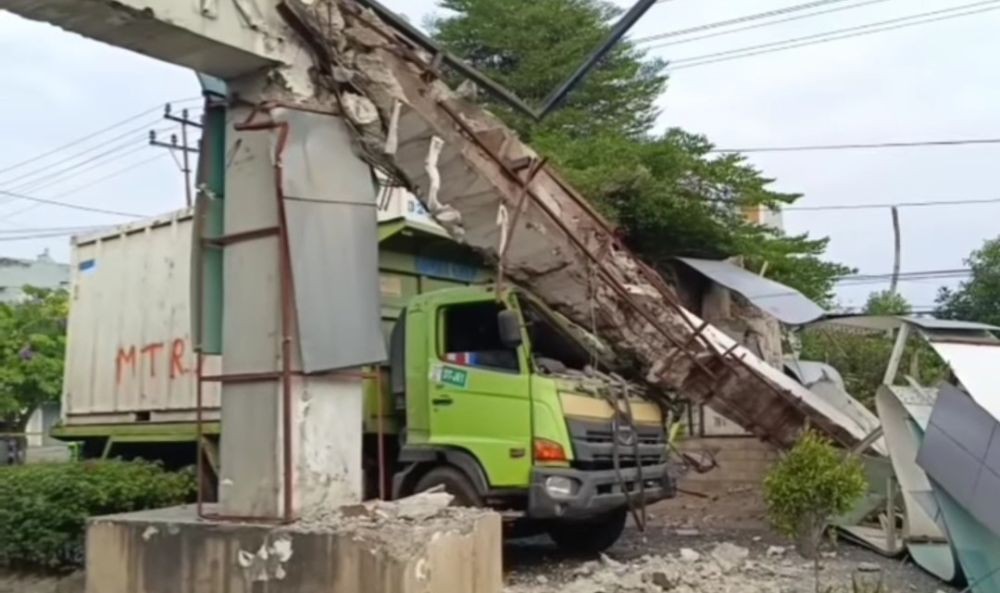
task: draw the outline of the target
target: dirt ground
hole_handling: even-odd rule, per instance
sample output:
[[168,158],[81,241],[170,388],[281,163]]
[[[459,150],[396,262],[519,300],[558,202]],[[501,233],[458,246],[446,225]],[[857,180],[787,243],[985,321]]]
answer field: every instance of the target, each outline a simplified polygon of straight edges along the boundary
[[[787,541],[769,529],[759,492],[746,488],[733,488],[714,498],[686,495],[649,507],[645,533],[630,525],[622,539],[602,558],[579,558],[560,553],[546,537],[508,541],[504,548],[505,593],[728,593],[814,593],[813,565],[798,557]],[[954,593],[958,589],[950,588],[905,560],[889,559],[842,541],[824,557],[820,581],[834,593],[849,593],[852,578],[867,583],[884,582],[883,593]],[[15,576],[0,574],[0,593],[83,593],[82,573],[63,577]]]
[[[505,545],[506,593],[657,593],[670,590],[679,593],[811,593],[815,590],[813,564],[799,557],[787,539],[774,532],[768,525],[764,503],[759,490],[737,486],[711,498],[687,495],[649,507],[646,532],[640,532],[631,524],[623,537],[603,558],[589,559],[570,557],[560,553],[546,538],[515,540]],[[836,593],[850,593],[852,580],[871,585],[881,581],[885,587],[881,593],[954,593],[957,589],[948,587],[907,560],[886,558],[866,549],[842,541],[826,550],[820,577],[825,592],[829,586]],[[720,546],[746,551],[746,558],[723,570],[713,556],[713,551]]]

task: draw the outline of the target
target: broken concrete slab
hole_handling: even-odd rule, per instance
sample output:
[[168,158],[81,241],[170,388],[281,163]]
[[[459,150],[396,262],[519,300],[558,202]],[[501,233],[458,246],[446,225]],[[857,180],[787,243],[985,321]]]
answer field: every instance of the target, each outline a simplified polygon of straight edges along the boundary
[[349,28],[366,28],[381,35],[387,43],[371,44],[337,32],[325,33],[325,2],[295,4],[296,31],[303,31],[309,46],[325,48],[315,56],[317,71],[350,73],[351,91],[331,81],[327,90],[341,98],[347,93],[361,93],[378,109],[379,121],[357,128],[361,156],[420,197],[451,236],[497,261],[502,256],[507,279],[532,288],[547,304],[574,321],[595,329],[622,360],[636,361],[632,370],[663,393],[679,393],[699,403],[711,399],[713,407],[757,435],[785,446],[792,444],[808,421],[846,444],[854,444],[867,433],[846,415],[682,307],[674,289],[626,248],[607,221],[551,167],[498,119],[450,89],[440,78],[431,58],[400,39],[403,34],[384,23],[356,0],[332,0]]
[[500,516],[493,512],[473,509],[440,508],[433,514],[422,513],[418,522],[386,512],[344,512],[283,526],[210,522],[198,519],[194,506],[95,518],[89,523],[87,537],[87,593],[254,593],[265,590],[271,593],[497,593],[502,589],[501,556],[502,530]]

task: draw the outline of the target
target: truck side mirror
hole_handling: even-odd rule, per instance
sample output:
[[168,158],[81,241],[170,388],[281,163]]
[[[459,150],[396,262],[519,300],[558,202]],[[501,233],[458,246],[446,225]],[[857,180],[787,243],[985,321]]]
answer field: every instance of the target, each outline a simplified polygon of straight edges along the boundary
[[518,314],[514,311],[506,309],[498,312],[498,325],[500,341],[505,347],[514,349],[522,345],[523,339],[520,320]]

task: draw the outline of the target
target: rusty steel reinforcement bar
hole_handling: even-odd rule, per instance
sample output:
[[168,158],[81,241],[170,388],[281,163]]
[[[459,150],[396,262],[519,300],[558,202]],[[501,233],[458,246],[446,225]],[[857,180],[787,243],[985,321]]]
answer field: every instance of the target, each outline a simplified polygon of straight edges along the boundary
[[527,175],[518,197],[515,201],[515,210],[510,220],[506,235],[501,240],[503,246],[499,253],[497,277],[495,292],[500,301],[504,280],[506,257],[512,241],[516,233],[517,224],[527,204],[528,194],[528,187],[547,162],[547,158],[533,159],[529,165]]
[[[690,350],[691,338],[702,345],[705,352],[721,364],[723,369],[731,374],[738,371],[728,363],[733,362],[746,371],[748,375],[774,394],[787,401],[802,417],[809,417],[800,398],[773,384],[746,363],[744,359],[734,355],[738,344],[721,353],[716,350],[701,333],[709,326],[701,323],[701,329],[690,320],[681,306],[669,295],[664,293],[658,282],[651,282],[666,303],[683,318],[693,332],[686,343],[682,343],[650,313],[635,300],[607,268],[604,262],[587,248],[570,230],[566,225],[528,186],[521,177],[472,130],[461,116],[444,101],[437,101],[438,105],[464,134],[468,138],[494,162],[505,176],[527,192],[527,194],[578,249],[584,255],[597,266],[601,275],[612,289],[632,308],[648,322],[680,352],[691,360],[702,371],[717,384],[723,380]],[[759,427],[763,431],[769,425],[749,416],[738,408],[727,404],[728,411],[742,417],[748,424],[747,428]],[[566,192],[589,213],[596,213],[588,203],[573,190]],[[833,431],[829,431],[837,441],[846,446],[850,444]],[[777,426],[782,427],[788,424],[788,420],[783,418]],[[608,224],[597,214],[594,220],[598,220],[604,225]],[[650,270],[642,266],[643,275],[652,274]],[[604,226],[604,230],[611,232],[609,227]]]
[[714,379],[716,375],[699,360],[696,354],[682,348],[670,331],[663,327],[657,319],[632,298],[626,288],[622,286],[608,269],[603,261],[594,254],[567,228],[565,224],[531,189],[501,158],[486,145],[454,110],[444,102],[438,102],[438,106],[449,115],[457,126],[483,151],[489,156],[506,176],[526,192],[532,199],[566,235],[573,244],[597,266],[598,270],[615,292],[637,312],[643,317],[677,348],[681,349],[705,374]]

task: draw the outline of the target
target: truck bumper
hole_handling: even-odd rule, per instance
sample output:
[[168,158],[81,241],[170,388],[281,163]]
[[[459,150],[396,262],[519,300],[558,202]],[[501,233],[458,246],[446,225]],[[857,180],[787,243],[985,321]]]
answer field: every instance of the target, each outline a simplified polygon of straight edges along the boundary
[[[533,473],[529,496],[528,517],[535,519],[572,519],[582,520],[602,515],[627,506],[628,500],[615,470],[586,471],[569,468],[535,468]],[[634,502],[640,500],[640,485],[647,504],[675,496],[676,484],[669,470],[669,464],[642,467],[642,485],[639,484],[639,468],[622,468],[620,474]]]

